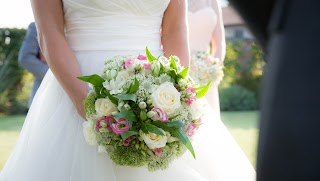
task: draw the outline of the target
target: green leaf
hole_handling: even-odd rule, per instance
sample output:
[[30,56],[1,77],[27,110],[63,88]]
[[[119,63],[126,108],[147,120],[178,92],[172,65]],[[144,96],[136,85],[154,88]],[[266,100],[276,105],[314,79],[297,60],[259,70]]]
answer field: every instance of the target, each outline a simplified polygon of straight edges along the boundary
[[132,127],[132,122],[134,122],[138,121],[138,120],[135,114],[131,111],[123,111],[118,113],[117,113],[112,116],[115,118],[124,118],[128,120],[130,124],[130,127]]
[[212,81],[211,81],[206,85],[201,87],[195,88],[196,94],[196,98],[198,99],[203,97],[208,91],[211,85]]
[[191,143],[189,139],[182,129],[180,128],[185,124],[181,121],[165,122],[161,122],[155,121],[157,122],[153,122],[153,124],[161,128],[166,131],[170,132],[173,136],[178,138],[186,147],[191,153],[195,159],[195,154]]
[[150,63],[154,61],[155,60],[156,60],[158,59],[154,57],[150,52],[146,46],[146,54],[147,58]]
[[170,68],[176,71],[177,71],[177,66],[175,61],[173,57],[174,56],[170,56]]
[[101,86],[105,80],[103,78],[96,74],[92,74],[94,75],[87,76],[83,76],[77,77],[79,79],[85,82],[87,82],[95,86]]
[[107,96],[113,104],[118,105],[118,99],[112,95],[110,94],[109,90],[105,89],[103,91]]
[[138,101],[137,100],[137,96],[134,94],[120,94],[118,95],[114,95],[114,97],[122,100],[130,100],[134,102]]
[[183,69],[178,75],[179,77],[185,79],[187,76],[189,72],[189,67],[187,67]]
[[140,85],[139,81],[135,78],[133,82],[130,86],[127,92],[128,94],[132,94],[136,93],[139,87],[139,83]]
[[135,131],[129,131],[131,130],[128,131],[121,134],[120,135],[123,140],[125,140],[131,136],[136,135],[139,133]]
[[166,73],[173,78],[173,79],[177,81],[177,76],[178,78],[177,72],[175,70],[172,69]]
[[173,129],[170,133],[175,137],[179,139],[186,147],[190,152],[195,159],[196,157],[196,156],[192,145],[187,135],[183,132],[181,128],[179,129]]
[[168,118],[170,119],[168,120],[171,120],[176,118],[181,115],[179,114],[176,115]]
[[144,123],[144,121],[141,125],[142,131],[146,133],[150,133],[148,132],[154,133],[158,135],[165,135],[165,134],[161,129],[156,126],[149,123]]
[[163,129],[163,130],[171,132],[170,131],[171,129],[180,128],[183,126],[184,122],[183,121],[179,121],[165,122],[156,121],[152,122],[152,124]]
[[173,122],[168,122],[168,127],[179,128],[181,128],[184,124],[184,122],[182,121],[171,121]]

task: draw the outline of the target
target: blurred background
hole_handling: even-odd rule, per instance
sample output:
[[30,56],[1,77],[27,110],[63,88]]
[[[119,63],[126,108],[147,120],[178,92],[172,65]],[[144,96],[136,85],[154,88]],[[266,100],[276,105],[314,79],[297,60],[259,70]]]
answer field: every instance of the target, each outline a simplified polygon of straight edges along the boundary
[[[261,50],[257,45],[255,39],[247,28],[243,21],[228,2],[220,0],[222,10],[227,42],[227,54],[224,63],[224,79],[219,86],[220,102],[222,120],[254,166],[256,162],[257,140],[258,140],[259,94],[260,84],[265,64],[263,60],[264,56]],[[27,110],[28,101],[33,82],[33,75],[18,65],[18,52],[25,35],[27,26],[33,21],[32,11],[28,0],[11,0],[2,2],[3,7],[0,13],[0,113],[0,171],[14,147],[24,121]]]

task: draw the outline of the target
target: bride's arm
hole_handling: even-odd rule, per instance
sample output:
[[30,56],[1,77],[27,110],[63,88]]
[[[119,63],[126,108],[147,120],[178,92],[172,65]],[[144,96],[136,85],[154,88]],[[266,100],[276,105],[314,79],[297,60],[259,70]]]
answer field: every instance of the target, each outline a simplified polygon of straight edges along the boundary
[[219,3],[218,0],[212,0],[212,7],[216,13],[217,15],[217,24],[214,30],[212,38],[212,45],[213,55],[215,58],[219,58],[221,62],[223,62],[225,57],[226,52],[226,48],[225,33],[223,21],[222,16],[222,11]]
[[82,103],[87,94],[86,84],[76,78],[80,75],[80,69],[75,56],[73,52],[70,48],[66,40],[64,33],[64,27],[63,8],[61,0],[31,0],[32,7],[37,27],[39,42],[40,47],[51,70],[70,98],[81,116],[84,117],[84,109]]
[[189,53],[188,34],[186,14],[187,10],[187,4],[186,0],[171,0],[164,14],[162,25],[162,39],[161,39],[165,56],[167,57],[171,55],[175,55],[179,57],[183,66],[189,66]]

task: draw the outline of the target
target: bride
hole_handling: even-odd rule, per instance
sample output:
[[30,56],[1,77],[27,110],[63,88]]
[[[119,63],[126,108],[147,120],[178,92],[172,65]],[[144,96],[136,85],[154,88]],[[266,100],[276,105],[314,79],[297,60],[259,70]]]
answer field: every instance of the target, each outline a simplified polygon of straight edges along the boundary
[[87,95],[87,86],[76,78],[81,75],[101,74],[105,58],[110,56],[132,54],[142,54],[147,45],[153,54],[176,55],[180,57],[183,65],[187,66],[189,57],[188,52],[186,13],[186,0],[60,0],[31,0],[39,35],[39,42],[50,68],[44,79],[40,88],[37,93],[24,123],[18,143],[3,169],[0,176],[0,181],[125,181],[129,180],[138,181],[154,180],[215,181],[243,181],[254,180],[255,172],[251,165],[220,121],[209,108],[203,119],[204,124],[199,130],[193,143],[197,156],[196,161],[189,153],[185,153],[182,157],[173,162],[167,170],[154,172],[149,172],[144,168],[136,168],[117,166],[110,161],[107,155],[99,154],[96,147],[89,146],[85,141],[82,131],[82,125],[85,120],[82,101]]

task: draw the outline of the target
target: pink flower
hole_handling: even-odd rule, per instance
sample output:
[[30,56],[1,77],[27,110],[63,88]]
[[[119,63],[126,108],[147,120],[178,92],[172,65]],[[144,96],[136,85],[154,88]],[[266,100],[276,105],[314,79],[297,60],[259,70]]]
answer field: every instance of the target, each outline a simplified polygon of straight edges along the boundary
[[185,91],[188,98],[187,98],[185,102],[186,102],[186,104],[190,106],[195,100],[196,102],[196,92],[194,88],[192,87],[188,87]]
[[125,146],[129,146],[130,142],[135,138],[135,136],[131,136],[128,138],[124,141],[123,142],[124,147]]
[[139,55],[137,58],[137,59],[142,60],[147,60],[147,57],[143,55]]
[[192,87],[188,87],[186,90],[187,95],[189,93],[193,94],[196,94],[196,92],[194,88]]
[[[107,120],[109,116],[105,117],[104,117],[98,120],[96,124],[96,129],[97,131],[102,128],[101,124],[99,123],[103,122],[107,124],[108,124],[108,120]],[[110,116],[112,117],[111,114]]]
[[155,119],[160,121],[163,122],[167,122],[169,119],[168,114],[164,111],[162,109],[158,108],[154,107],[156,108],[154,108],[150,111],[154,111],[156,113],[154,117]]
[[162,149],[161,148],[157,148],[153,150],[156,156],[161,156],[162,152]]
[[129,130],[129,121],[123,118],[121,118],[117,120],[112,117],[114,116],[107,116],[106,118],[108,122],[108,129],[116,134],[121,134]]
[[195,100],[196,102],[196,97],[195,96],[190,96],[186,101],[185,100],[186,104],[190,106]]
[[150,63],[145,63],[143,64],[145,69],[150,69],[151,67]]
[[195,123],[191,122],[188,124],[186,131],[185,129],[185,131],[188,136],[192,137],[196,132],[198,128],[198,127]]
[[134,60],[132,59],[128,59],[124,62],[123,67],[125,69],[133,68],[134,66]]

